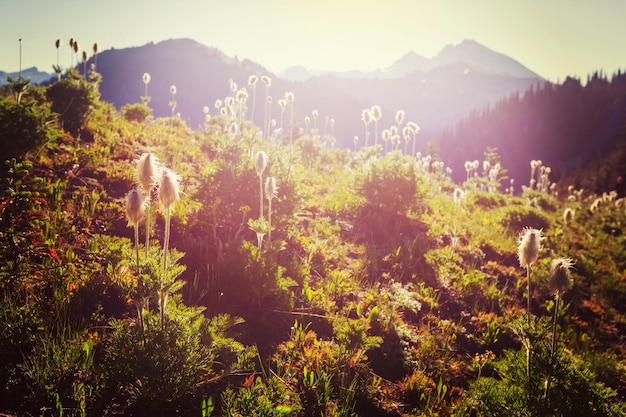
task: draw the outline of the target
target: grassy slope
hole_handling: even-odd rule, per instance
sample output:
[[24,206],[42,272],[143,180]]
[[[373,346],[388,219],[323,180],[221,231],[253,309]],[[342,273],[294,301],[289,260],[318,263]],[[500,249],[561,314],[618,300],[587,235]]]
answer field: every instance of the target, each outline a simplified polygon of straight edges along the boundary
[[[493,401],[484,387],[472,385],[480,372],[482,381],[507,379],[503,366],[516,363],[506,352],[524,352],[521,338],[509,325],[526,313],[525,272],[517,262],[517,237],[524,227],[543,228],[543,248],[533,270],[533,314],[550,318],[555,305],[546,283],[550,261],[557,256],[573,258],[572,287],[564,296],[559,323],[561,351],[583,361],[583,372],[618,392],[610,402],[624,401],[626,304],[624,208],[606,199],[593,214],[588,209],[594,197],[585,192],[575,200],[527,189],[522,196],[483,191],[478,178],[457,186],[440,172],[397,152],[369,159],[375,149],[331,150],[304,136],[290,146],[260,140],[255,126],[247,125],[235,136],[221,133],[225,120],[215,115],[203,131],[190,131],[179,119],[160,119],[139,123],[125,121],[109,104],[96,102],[79,138],[66,134],[28,151],[20,158],[33,164],[3,171],[0,237],[3,241],[0,295],[4,296],[1,345],[7,357],[0,375],[4,390],[12,398],[3,412],[24,413],[44,407],[84,408],[94,413],[120,411],[142,415],[150,401],[160,401],[160,410],[198,416],[201,399],[214,398],[218,413],[253,412],[281,413],[281,405],[300,415],[359,413],[365,415],[464,415]],[[132,288],[138,286],[132,270],[132,228],[126,226],[123,197],[135,186],[134,161],[142,152],[151,152],[183,178],[181,200],[174,204],[171,246],[183,253],[183,304],[204,306],[212,330],[184,352],[211,352],[212,364],[193,362],[195,383],[184,393],[140,387],[122,396],[107,359],[112,347],[137,326]],[[253,159],[260,149],[270,156],[265,175],[275,176],[279,195],[273,200],[272,235],[260,250],[247,220],[259,217],[258,181]],[[84,356],[62,355],[90,340],[95,354],[86,364]],[[153,238],[161,244],[165,221],[157,208]],[[46,100],[34,92],[23,106],[46,106]],[[131,327],[125,336],[111,330],[115,318]],[[217,317],[241,317],[245,322],[230,326],[217,323]],[[566,225],[561,214],[567,206],[575,211],[574,219]],[[456,202],[452,195],[459,186],[465,193]],[[172,323],[192,324],[170,313]],[[146,378],[157,381],[162,375],[147,373]],[[120,363],[137,360],[121,355]],[[145,354],[168,358],[158,351]]]

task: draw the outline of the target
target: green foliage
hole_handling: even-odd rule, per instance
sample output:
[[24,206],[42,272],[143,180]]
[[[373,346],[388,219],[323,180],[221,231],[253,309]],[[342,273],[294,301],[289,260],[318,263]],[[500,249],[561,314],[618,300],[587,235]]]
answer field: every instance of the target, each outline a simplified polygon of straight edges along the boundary
[[121,111],[124,117],[127,121],[141,123],[149,119],[152,115],[152,109],[144,104],[126,104],[121,107]]
[[2,150],[2,157],[6,159],[16,158],[20,158],[30,151],[39,151],[42,146],[48,145],[61,134],[56,127],[53,116],[47,106],[39,106],[32,102],[27,102],[22,105],[18,105],[0,96],[0,126],[2,127],[0,135],[0,147]]
[[232,389],[227,389],[222,393],[223,413],[224,416],[233,417],[241,415],[248,415],[274,417],[282,416],[286,414],[297,413],[301,412],[302,408],[298,394],[294,392],[288,383],[277,376],[273,376],[265,381],[260,377],[254,378],[254,372],[250,377],[252,382],[246,383],[244,387],[236,391]]
[[502,223],[512,235],[517,235],[526,227],[528,227],[540,230],[544,230],[548,228],[550,224],[547,216],[542,212],[536,208],[525,206],[508,206],[504,208]]
[[[497,192],[504,168],[493,181],[482,175],[455,186],[441,167],[394,152],[383,155],[381,145],[353,151],[327,148],[333,143],[302,135],[289,145],[262,140],[258,129],[245,119],[245,105],[231,115],[215,115],[196,133],[179,116],[144,122],[150,114],[142,104],[124,107],[122,117],[112,105],[98,101],[96,87],[71,70],[66,79],[50,87],[30,87],[18,107],[11,97],[0,98],[0,137],[15,156],[4,164],[0,192],[0,388],[5,395],[0,412],[11,415],[269,415],[327,416],[378,415],[619,415],[624,412],[626,364],[617,353],[624,347],[626,212],[606,194],[593,214],[584,200],[566,201],[553,194],[525,189],[523,197]],[[149,231],[153,243],[137,260],[124,212],[124,197],[135,184],[134,159],[147,150],[182,176],[182,197],[173,207],[169,224],[159,215]],[[544,318],[525,328],[525,275],[518,262],[516,236],[523,227],[543,228],[544,246],[533,269],[532,312],[539,315],[552,313],[555,305],[544,279],[552,256],[571,257],[575,263],[572,288],[564,295],[555,333]],[[272,202],[272,240],[267,219],[259,214],[259,181],[252,156],[261,149],[270,156],[264,175],[275,177],[279,190]],[[167,269],[160,244],[167,228],[172,248]],[[531,382],[527,382],[525,350],[532,345]],[[577,211],[567,224],[561,219],[565,206]],[[485,158],[495,165],[499,155],[488,148]],[[67,131],[62,135],[53,121],[54,111]],[[239,128],[236,134],[223,133],[235,122]],[[557,347],[552,356],[550,338],[554,333]],[[160,209],[152,194],[152,214]]]
[[19,107],[22,97],[25,94],[30,83],[30,79],[25,78],[20,75],[17,80],[12,79],[11,77],[7,77],[7,80],[15,96],[16,103]]
[[[584,416],[620,416],[626,411],[623,405],[613,402],[616,393],[597,380],[595,375],[584,361],[569,352],[559,350],[552,361],[550,358],[549,339],[543,338],[534,340],[533,351],[533,378],[529,386],[526,371],[526,354],[522,351],[507,351],[504,357],[493,364],[497,377],[482,377],[472,384],[467,400],[470,408],[481,415],[490,416],[499,416],[503,414],[523,416],[548,416],[559,415]],[[548,378],[552,379],[547,399],[544,394],[545,383]]]
[[58,114],[59,122],[65,130],[74,136],[78,136],[85,125],[88,118],[92,113],[97,103],[98,94],[94,89],[92,85],[80,79],[76,79],[72,77],[68,77],[60,81],[55,83],[50,86],[47,91],[47,97],[51,103],[51,110]]
[[398,152],[392,152],[385,158],[375,160],[366,164],[360,191],[368,204],[384,213],[395,214],[399,213],[404,214],[416,201],[416,195],[417,187],[416,182],[417,176],[413,159]]
[[95,348],[93,339],[86,335],[73,334],[66,330],[68,334],[55,335],[50,333],[44,333],[34,346],[32,353],[23,364],[23,372],[28,378],[28,383],[32,390],[34,403],[42,405],[44,409],[56,410],[59,415],[63,414],[65,410],[79,410],[75,415],[86,416],[97,400],[94,395],[99,388],[94,363]]
[[104,375],[109,384],[107,390],[110,400],[122,401],[131,405],[131,409],[150,411],[156,411],[169,407],[194,393],[198,382],[209,375],[213,357],[207,346],[201,344],[202,338],[208,338],[208,327],[200,315],[187,322],[170,322],[163,331],[159,328],[157,316],[152,315],[148,317],[149,324],[145,331],[127,321],[114,320],[110,323],[111,331],[105,343]]

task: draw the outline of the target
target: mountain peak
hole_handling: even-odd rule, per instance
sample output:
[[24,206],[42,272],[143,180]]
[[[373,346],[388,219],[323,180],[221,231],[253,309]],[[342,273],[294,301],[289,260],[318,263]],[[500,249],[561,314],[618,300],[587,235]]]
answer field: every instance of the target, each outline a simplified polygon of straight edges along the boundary
[[431,60],[418,54],[413,51],[409,51],[390,66],[385,71],[390,74],[388,75],[403,76],[415,71],[427,71],[432,67]]
[[533,72],[517,61],[506,55],[494,51],[474,40],[466,39],[456,45],[446,45],[433,60],[434,66],[444,66],[453,64],[457,62],[463,62],[472,66],[480,68],[496,74],[501,74],[518,78],[530,78],[543,79],[539,75]]

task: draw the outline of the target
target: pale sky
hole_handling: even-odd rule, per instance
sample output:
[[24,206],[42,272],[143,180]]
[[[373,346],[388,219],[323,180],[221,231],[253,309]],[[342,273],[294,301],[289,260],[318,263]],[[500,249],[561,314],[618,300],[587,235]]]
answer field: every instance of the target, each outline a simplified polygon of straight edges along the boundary
[[386,67],[411,50],[430,59],[446,45],[459,43],[464,39],[472,39],[491,49],[516,59],[531,70],[552,81],[562,81],[569,75],[585,81],[588,74],[600,69],[609,75],[619,69],[626,70],[626,0],[285,0],[0,0],[0,70],[10,72],[19,70],[19,38],[22,38],[22,69],[37,66],[40,70],[51,72],[56,60],[55,40],[61,37],[60,64],[65,67],[70,65],[69,37],[74,37],[91,56],[93,43],[98,42],[101,51],[112,48],[120,49],[173,38],[191,38],[240,59],[249,58],[276,74],[292,65],[302,65],[310,69],[333,70],[372,70]]

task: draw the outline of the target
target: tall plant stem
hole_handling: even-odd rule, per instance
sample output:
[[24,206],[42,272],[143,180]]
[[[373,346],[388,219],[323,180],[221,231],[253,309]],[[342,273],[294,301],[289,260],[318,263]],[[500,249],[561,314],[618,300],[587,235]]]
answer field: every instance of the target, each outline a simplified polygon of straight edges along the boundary
[[148,196],[146,203],[146,223],[145,221],[146,227],[145,247],[146,255],[146,259],[149,255],[150,241],[150,226],[151,214],[150,216],[151,210],[150,197]]
[[165,322],[165,303],[166,297],[164,293],[163,295],[165,278],[167,273],[167,261],[169,249],[170,229],[170,210],[169,206],[166,210],[165,223],[165,231],[163,253],[163,275],[161,287],[161,293],[159,299],[160,304],[161,326],[162,330],[164,330]]
[[[139,227],[137,222],[134,226],[135,237],[135,241],[136,263],[136,273],[138,281],[139,286],[140,275],[139,252]],[[137,308],[138,317],[140,325],[142,331],[144,330],[143,317],[142,307],[143,301],[139,301]]]
[[260,186],[260,215],[259,220],[262,221],[263,219],[263,189],[262,172],[260,176],[259,174]]
[[528,290],[527,303],[527,331],[529,335],[528,337],[527,356],[527,366],[528,388],[528,394],[530,399],[532,384],[532,375],[531,368],[532,346],[532,338],[530,337],[531,315],[531,284],[530,275],[531,267],[529,264],[527,267],[527,286]]
[[531,320],[531,289],[530,270],[531,268],[529,264],[527,267],[527,288],[528,292],[527,301],[527,324],[530,328]]
[[272,210],[272,197],[270,197],[268,201],[268,218],[269,226],[268,237],[268,241],[271,242],[271,236],[272,230],[271,226]]
[[560,298],[558,294],[555,298],[555,308],[553,321],[552,338],[551,355],[551,359],[554,355],[556,346],[556,344],[557,321],[558,317],[559,306]]
[[[550,359],[551,364],[554,358],[554,354],[556,349],[556,341],[557,323],[559,307],[560,297],[558,293],[555,297],[555,304],[553,321],[552,336],[551,350]],[[546,382],[545,389],[545,400],[548,401],[549,391],[553,375],[549,374]]]

